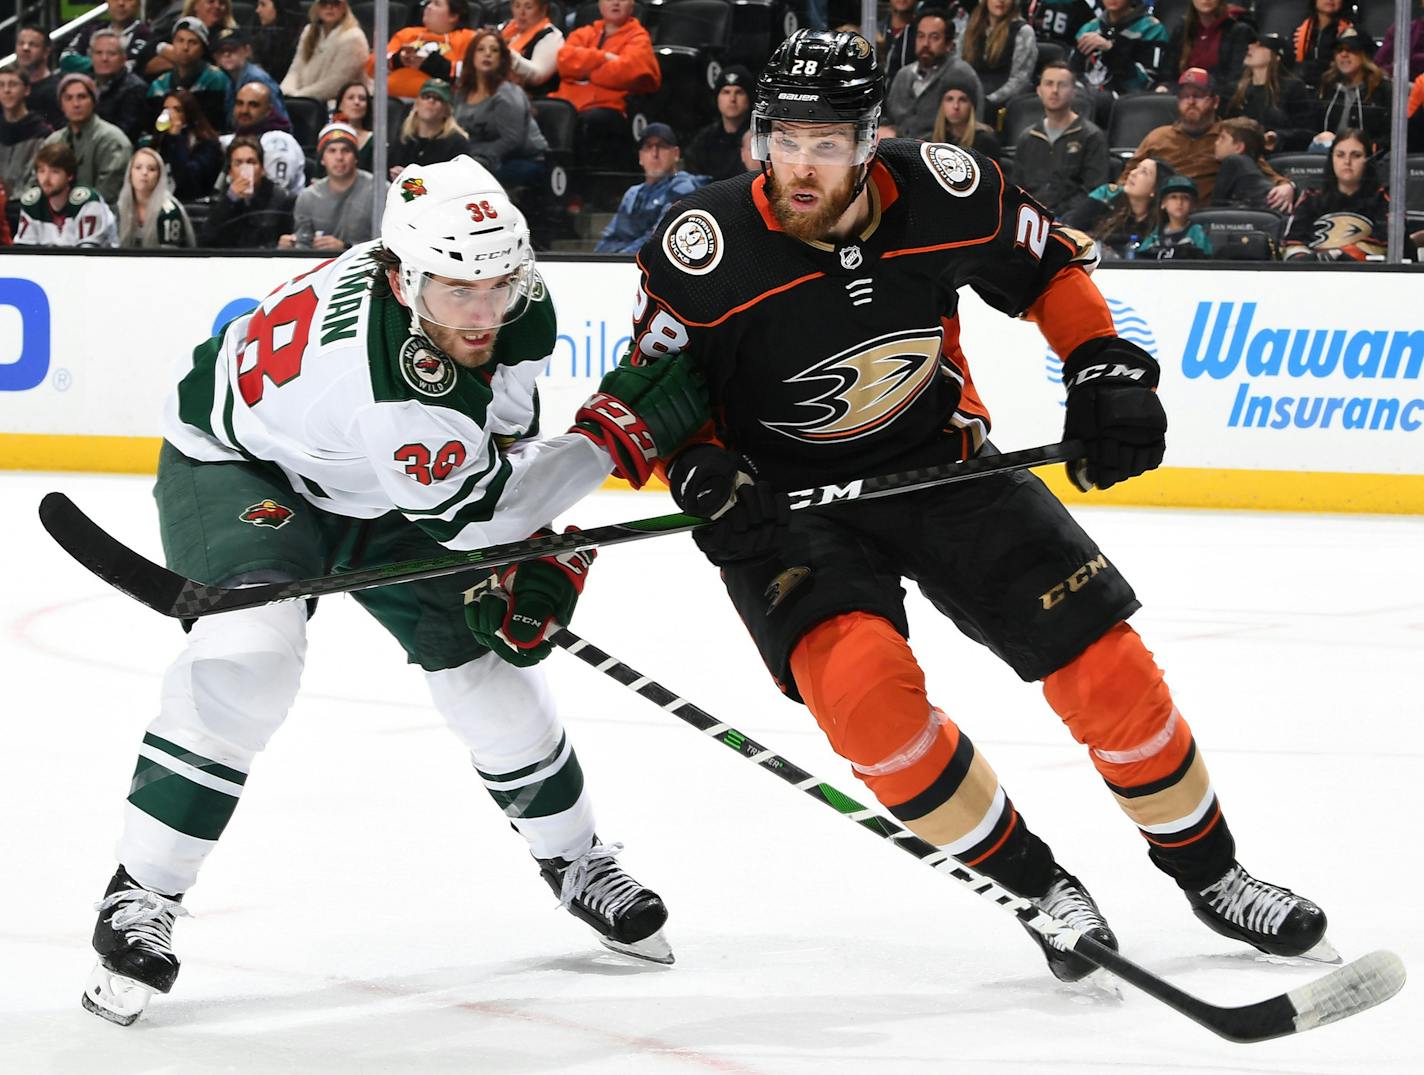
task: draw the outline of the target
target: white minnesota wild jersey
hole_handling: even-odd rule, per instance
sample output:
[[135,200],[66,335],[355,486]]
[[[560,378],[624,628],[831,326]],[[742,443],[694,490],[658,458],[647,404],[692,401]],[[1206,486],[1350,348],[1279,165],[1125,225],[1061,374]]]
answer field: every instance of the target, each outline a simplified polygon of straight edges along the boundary
[[48,199],[38,187],[31,188],[20,198],[20,216],[13,242],[17,245],[68,247],[116,247],[118,243],[117,221],[112,211],[97,192],[87,187],[72,187],[66,201],[57,212],[53,210]]
[[525,538],[597,487],[612,469],[608,453],[580,433],[536,440],[540,407],[535,382],[558,334],[553,303],[537,275],[531,303],[521,318],[499,330],[492,361],[478,370],[463,369],[421,337],[411,335],[409,311],[387,292],[371,292],[373,240],[278,287],[251,313],[230,322],[219,335],[199,346],[165,410],[164,435],[181,453],[200,461],[251,461],[276,465],[300,496],[322,510],[354,518],[374,518],[397,509],[438,541],[457,550]]

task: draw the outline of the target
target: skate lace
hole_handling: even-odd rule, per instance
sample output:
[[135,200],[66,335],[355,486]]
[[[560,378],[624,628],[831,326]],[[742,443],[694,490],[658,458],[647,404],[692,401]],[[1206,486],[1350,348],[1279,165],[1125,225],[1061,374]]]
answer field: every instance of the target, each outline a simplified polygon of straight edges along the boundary
[[109,921],[113,929],[124,934],[130,944],[147,948],[162,955],[172,955],[171,934],[177,917],[191,917],[190,912],[177,901],[142,888],[116,892],[107,896],[94,906],[101,912],[114,909]]
[[560,897],[560,906],[567,907],[576,900],[580,900],[593,911],[611,921],[643,892],[642,885],[624,872],[613,858],[623,850],[624,844],[615,843],[610,845],[596,844],[567,867],[562,874]]
[[1275,935],[1300,900],[1293,892],[1257,880],[1236,865],[1220,879],[1200,892],[1201,896],[1208,901],[1212,909],[1234,924],[1259,933]]
[[1107,926],[1100,912],[1077,884],[1072,879],[1064,877],[1055,882],[1044,896],[1035,901],[1042,910],[1080,932]]

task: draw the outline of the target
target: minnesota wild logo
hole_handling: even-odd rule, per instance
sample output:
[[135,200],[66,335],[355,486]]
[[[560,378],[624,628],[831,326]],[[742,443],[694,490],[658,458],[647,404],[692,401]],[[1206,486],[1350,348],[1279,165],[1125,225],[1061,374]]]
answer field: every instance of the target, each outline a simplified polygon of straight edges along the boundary
[[247,508],[238,516],[239,520],[257,526],[278,529],[285,525],[295,514],[292,510],[270,499],[265,499]]
[[401,196],[405,202],[409,202],[420,196],[424,196],[429,193],[424,185],[423,178],[414,178],[401,181]]

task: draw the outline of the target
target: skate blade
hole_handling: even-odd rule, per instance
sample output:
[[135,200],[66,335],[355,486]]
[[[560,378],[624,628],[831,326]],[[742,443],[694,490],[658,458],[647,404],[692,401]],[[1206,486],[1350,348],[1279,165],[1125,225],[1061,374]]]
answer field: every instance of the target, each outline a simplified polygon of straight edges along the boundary
[[101,964],[97,964],[90,976],[81,999],[82,1007],[103,1019],[121,1026],[131,1026],[143,1011],[154,991],[150,988],[134,979],[113,973]]
[[617,941],[607,937],[600,936],[600,942],[611,951],[646,961],[663,965],[671,965],[676,961],[672,950],[662,931],[658,930],[648,937],[630,944]]
[[1296,958],[1331,964],[1341,964],[1343,960],[1340,954],[1329,941],[1328,938],[1322,937],[1320,941],[1313,947]]

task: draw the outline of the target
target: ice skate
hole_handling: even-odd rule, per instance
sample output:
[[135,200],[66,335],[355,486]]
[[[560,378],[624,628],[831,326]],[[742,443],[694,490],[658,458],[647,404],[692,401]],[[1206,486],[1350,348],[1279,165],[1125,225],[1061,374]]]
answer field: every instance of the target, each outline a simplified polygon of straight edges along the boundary
[[171,933],[176,917],[189,915],[181,905],[181,895],[171,896],[150,891],[133,880],[121,865],[96,908],[100,912],[93,938],[93,946],[100,957],[86,985],[81,1002],[86,1009],[107,1020],[125,1026],[134,1023],[154,992],[167,993],[176,979],[180,965],[171,947]]
[[1324,937],[1327,921],[1325,913],[1317,905],[1287,889],[1254,878],[1238,864],[1232,865],[1222,877],[1199,891],[1187,890],[1186,894],[1196,916],[1216,933],[1244,942],[1270,955],[1286,957],[1303,957],[1331,963],[1340,963],[1340,956]]
[[[1118,942],[1091,895],[1078,879],[1055,864],[1053,879],[1046,893],[1031,900],[1045,912],[1114,951],[1118,950]],[[1071,952],[1057,947],[1041,934],[1025,925],[1027,931],[1041,947],[1051,972],[1060,981],[1072,983],[1086,978],[1099,968]],[[1115,987],[1108,986],[1109,992],[1117,993]]]
[[538,859],[541,874],[569,912],[595,929],[603,945],[613,951],[660,964],[673,964],[674,955],[661,929],[667,918],[667,911],[660,897],[624,872],[614,859],[624,846],[620,843],[601,845],[595,836],[593,846],[572,861],[559,858]]

